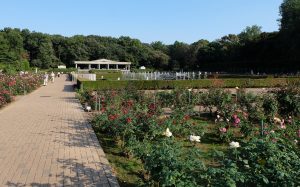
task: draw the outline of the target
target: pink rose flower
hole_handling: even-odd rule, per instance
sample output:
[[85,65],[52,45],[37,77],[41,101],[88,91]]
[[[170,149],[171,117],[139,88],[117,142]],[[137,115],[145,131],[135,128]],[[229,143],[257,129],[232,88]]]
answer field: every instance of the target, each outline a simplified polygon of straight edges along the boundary
[[219,128],[219,131],[222,133],[226,133],[227,131],[227,129],[225,128]]

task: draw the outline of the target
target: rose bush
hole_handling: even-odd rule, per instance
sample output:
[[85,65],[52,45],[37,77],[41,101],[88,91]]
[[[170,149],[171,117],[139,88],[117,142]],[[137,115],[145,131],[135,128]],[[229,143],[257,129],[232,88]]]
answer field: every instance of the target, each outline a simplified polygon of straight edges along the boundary
[[[235,144],[231,146],[237,147],[234,151],[230,150],[220,157],[222,167],[212,169],[211,175],[214,175],[211,186],[298,186],[300,183],[299,179],[300,175],[299,150],[294,146],[283,141],[279,140],[275,142],[268,138],[262,139],[258,139],[254,138],[247,142],[245,142],[240,146]],[[224,180],[218,180],[222,178]]]
[[[232,96],[230,92],[216,88],[203,92],[192,92],[185,90],[177,90],[169,92],[141,92],[134,90],[112,91],[98,91],[96,95],[101,98],[100,107],[92,121],[94,129],[115,137],[115,141],[121,146],[124,154],[129,157],[134,157],[140,160],[146,172],[146,181],[151,185],[171,186],[175,184],[185,186],[274,186],[278,183],[282,186],[295,186],[299,185],[297,178],[299,178],[299,165],[296,161],[299,156],[300,126],[299,118],[296,111],[285,113],[281,111],[280,106],[286,106],[286,102],[279,100],[276,92],[255,95],[246,93],[240,88],[237,96]],[[219,150],[218,162],[206,167],[201,160],[203,156],[199,148],[208,144],[216,144],[220,146],[228,146],[227,150]],[[95,92],[90,91],[83,94],[82,102],[94,103]],[[204,133],[203,125],[199,125],[199,116],[209,124],[206,128],[210,129],[210,133]],[[208,108],[210,112],[206,116],[204,108]],[[170,112],[164,112],[164,107],[169,108]],[[292,103],[298,103],[294,99]],[[292,93],[299,94],[297,91]]]
[[14,75],[2,74],[0,72],[0,107],[1,107],[12,101],[14,96],[23,94],[28,93],[34,90],[40,86],[42,82],[42,76],[37,74],[29,74],[31,73],[19,75],[19,74]]

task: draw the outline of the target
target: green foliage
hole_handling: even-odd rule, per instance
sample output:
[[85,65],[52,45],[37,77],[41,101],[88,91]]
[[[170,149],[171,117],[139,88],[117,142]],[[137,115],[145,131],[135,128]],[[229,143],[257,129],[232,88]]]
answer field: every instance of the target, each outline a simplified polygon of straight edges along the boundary
[[150,175],[150,179],[152,183],[159,185],[166,186],[197,186],[203,182],[203,178],[205,178],[205,167],[203,163],[199,159],[199,153],[197,149],[190,148],[187,153],[181,145],[172,139],[165,138],[151,145],[151,146],[149,151],[145,157],[145,169],[149,171]]
[[279,104],[279,110],[280,114],[285,116],[294,115],[299,115],[300,113],[300,93],[299,86],[295,85],[291,85],[285,88],[282,88],[277,91],[276,92],[276,97]]
[[216,107],[221,114],[223,116],[226,118],[230,118],[233,113],[234,109],[233,107],[232,109],[232,96],[230,92],[227,92],[222,89],[214,88],[213,88],[206,92],[200,95],[199,100],[199,104],[200,104],[209,110],[211,114],[214,107]]
[[281,30],[284,32],[292,33],[299,32],[300,26],[299,28],[300,20],[300,1],[298,0],[284,0],[280,7],[280,13],[282,17],[281,20]]
[[17,70],[15,66],[13,65],[12,65],[8,64],[10,65],[6,65],[3,72],[9,75],[13,75],[17,73]]
[[28,60],[23,60],[21,63],[22,67],[21,67],[23,71],[27,71],[30,70],[30,64]]
[[278,102],[275,96],[270,94],[267,94],[263,95],[263,103],[262,107],[263,107],[266,118],[270,121],[273,120],[273,119],[278,112],[279,106]]
[[25,59],[29,61],[31,66],[42,68],[46,68],[55,67],[59,64],[64,64],[68,67],[74,67],[74,60],[93,60],[103,58],[119,61],[128,61],[132,62],[132,67],[137,69],[141,66],[145,66],[149,69],[162,70],[189,70],[214,71],[248,73],[252,70],[256,73],[261,72],[295,72],[299,67],[298,63],[300,56],[298,53],[300,37],[299,32],[299,0],[285,0],[280,7],[280,11],[282,16],[280,32],[266,33],[261,33],[261,27],[256,25],[247,27],[238,35],[230,34],[224,36],[214,41],[200,40],[189,45],[185,43],[177,41],[170,45],[166,45],[161,42],[154,42],[150,44],[145,44],[138,40],[123,36],[119,38],[105,37],[90,35],[88,36],[76,35],[72,37],[66,37],[58,35],[51,35],[35,32],[31,32],[27,29],[22,30],[18,29],[5,28],[0,31],[0,63],[11,63]]
[[177,70],[185,68],[185,69],[188,67],[185,67],[187,63],[188,59],[188,55],[189,45],[182,42],[180,42],[176,41],[173,45],[171,45],[169,49],[169,53],[171,58],[172,59],[170,63],[170,67],[175,70]]
[[[266,139],[253,139],[241,145],[241,147],[228,152],[223,162],[223,166],[214,170],[215,179],[212,183],[213,186],[295,186],[299,185],[299,181],[300,173],[299,174],[300,164],[298,161],[299,157],[299,151],[293,145],[280,141],[276,142]],[[221,178],[224,180],[219,180]]]
[[[157,93],[137,91],[132,81],[124,90],[103,90],[79,92],[82,103],[94,104],[100,98],[101,111],[94,116],[92,122],[94,130],[114,138],[114,143],[121,149],[119,154],[127,158],[133,158],[139,160],[145,170],[142,173],[147,184],[154,186],[274,186],[299,186],[299,152],[298,141],[300,140],[299,121],[294,115],[274,123],[271,119],[262,127],[257,119],[277,115],[275,106],[277,99],[273,93],[268,93],[270,97],[248,94],[240,89],[236,97],[232,97],[230,92],[214,88],[203,93],[189,92],[185,89],[168,92],[161,91]],[[205,104],[215,109],[217,116],[215,124],[211,124],[211,117],[207,119],[210,125],[206,127],[205,134],[203,126],[199,124],[194,110],[195,104],[205,108]],[[217,150],[212,154],[206,155],[198,152],[210,144],[216,144],[219,148],[232,141],[242,142],[240,147],[232,148],[232,143],[227,151],[223,152]],[[201,136],[201,143],[193,143],[186,141],[189,135]],[[203,159],[212,156],[213,161],[208,163],[208,168],[202,163]],[[161,109],[165,106],[170,107],[172,111],[167,114]],[[191,93],[191,102],[187,102],[188,93]],[[171,136],[166,134],[167,127],[172,132]]]
[[[195,80],[137,80],[127,81],[123,80],[117,81],[105,81],[101,80],[97,81],[85,81],[79,79],[76,85],[80,88],[82,85],[84,89],[98,89],[102,90],[113,89],[123,89],[131,82],[135,89],[142,90],[165,89],[172,89],[176,88],[180,89],[195,88],[193,89],[202,88],[211,88],[214,84],[214,80],[207,79]],[[298,80],[298,78],[275,78],[273,79],[255,79],[251,80],[247,79],[223,79],[224,84],[223,87],[228,88],[233,88],[237,86],[240,87],[252,87],[256,88],[265,87],[278,87],[286,85],[288,80]]]
[[[225,142],[228,143],[232,140],[234,136],[233,132],[233,128],[230,128],[230,124],[227,123],[229,122],[223,122],[219,124],[218,123],[217,129],[216,127],[215,133],[221,141],[221,142]],[[226,128],[226,132],[222,131],[223,129],[225,130]]]
[[174,103],[175,98],[174,98],[175,96],[173,92],[158,92],[156,95],[158,100],[160,100],[161,104],[163,107],[167,107],[171,108]]
[[253,121],[259,122],[260,120],[265,118],[264,113],[263,104],[261,98],[257,96],[252,93],[247,93],[243,90],[239,90],[237,97],[238,99],[239,104],[241,108],[244,112],[247,112],[249,119]]
[[0,63],[12,63],[21,60],[23,57],[24,52],[23,45],[23,39],[22,37],[19,29],[4,28],[3,30],[0,30]]
[[38,67],[46,69],[51,67],[55,67],[59,64],[57,58],[54,53],[53,45],[50,37],[47,35],[40,33],[33,32],[33,33],[28,34],[25,38],[24,44],[26,51],[30,51],[30,55],[31,65],[35,67]]
[[254,25],[250,27],[249,26],[239,34],[240,41],[241,40],[243,41],[241,42],[246,42],[253,41],[259,38],[260,34],[262,33],[261,29],[262,27],[255,25]]

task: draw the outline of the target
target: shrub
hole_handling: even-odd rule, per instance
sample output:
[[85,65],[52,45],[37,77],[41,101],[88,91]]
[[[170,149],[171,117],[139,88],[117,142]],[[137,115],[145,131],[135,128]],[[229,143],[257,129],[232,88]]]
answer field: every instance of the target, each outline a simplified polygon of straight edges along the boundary
[[[299,179],[300,175],[299,151],[292,145],[281,141],[274,142],[267,139],[253,139],[241,145],[241,147],[228,151],[224,158],[222,167],[213,170],[215,179],[212,183],[213,186],[298,186],[300,183]],[[219,180],[221,178],[224,180]]]
[[290,86],[283,88],[280,89],[275,92],[277,101],[278,101],[279,106],[279,110],[280,114],[285,116],[294,115],[299,115],[300,113],[300,90],[299,85],[290,85]]
[[13,100],[13,96],[31,92],[32,91],[40,86],[42,81],[42,76],[34,74],[28,74],[20,75],[16,74],[12,75],[8,74],[0,74],[0,107],[12,101]]
[[275,116],[278,112],[279,108],[278,103],[278,101],[277,101],[275,96],[270,94],[264,94],[263,97],[263,103],[262,108],[263,106],[264,112],[266,117],[269,122],[272,121]]
[[260,97],[255,95],[252,93],[246,93],[245,90],[239,90],[238,95],[238,102],[242,111],[243,111],[248,114],[247,115],[250,121],[258,122],[265,117],[264,114],[263,105],[262,101]]
[[171,138],[165,138],[160,140],[155,143],[151,144],[149,151],[145,156],[144,163],[145,168],[150,174],[150,183],[154,184],[161,186],[199,186],[201,183],[203,186],[206,176],[205,171],[206,169],[203,163],[199,159],[199,151],[193,148],[186,150],[178,143]]

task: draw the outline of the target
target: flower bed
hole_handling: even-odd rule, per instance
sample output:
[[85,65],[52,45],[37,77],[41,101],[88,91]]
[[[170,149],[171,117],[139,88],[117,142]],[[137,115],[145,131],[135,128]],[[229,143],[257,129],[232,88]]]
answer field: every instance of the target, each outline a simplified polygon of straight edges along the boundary
[[[118,147],[120,155],[129,160],[138,160],[139,170],[134,172],[142,174],[140,177],[143,184],[155,186],[284,186],[299,186],[300,169],[299,158],[300,124],[299,119],[300,111],[299,86],[293,85],[289,87],[279,89],[273,92],[260,95],[254,95],[239,89],[237,95],[233,97],[231,93],[222,89],[211,89],[207,92],[203,93],[190,90],[175,90],[171,92],[145,93],[129,87],[121,91],[84,91],[79,93],[79,97],[82,103],[92,107],[96,113],[92,120],[93,127],[100,140],[103,134],[112,138],[113,143],[109,143]],[[116,167],[121,167],[116,162],[112,164]]]
[[42,76],[34,74],[13,75],[0,74],[0,108],[12,101],[14,96],[28,93],[34,90],[40,86],[42,81]]

